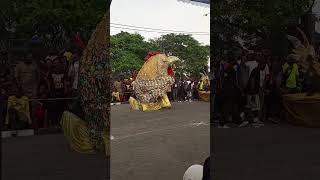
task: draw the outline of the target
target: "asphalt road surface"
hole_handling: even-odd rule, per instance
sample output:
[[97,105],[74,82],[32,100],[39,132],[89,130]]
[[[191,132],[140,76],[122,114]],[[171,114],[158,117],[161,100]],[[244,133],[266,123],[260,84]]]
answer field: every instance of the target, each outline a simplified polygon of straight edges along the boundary
[[3,139],[2,142],[2,179],[5,180],[105,180],[107,175],[108,165],[107,161],[103,154],[89,155],[80,154],[71,150],[62,134],[54,134],[48,135],[22,137]]
[[210,152],[209,103],[201,102],[195,102],[191,103],[173,103],[172,109],[168,109],[152,112],[142,112],[130,110],[129,105],[116,106],[112,108],[111,134],[115,137],[111,145],[111,179],[114,180],[178,180],[182,179],[184,173],[187,168],[194,164],[203,164],[204,160],[209,156]]
[[[131,111],[128,105],[112,106],[112,134],[114,138],[111,145],[111,175],[113,180],[177,180],[182,179],[183,174],[188,167],[193,164],[202,164],[204,160],[209,154],[209,104],[201,102],[191,103],[174,103],[172,109],[144,113]],[[320,180],[320,130],[318,129],[278,125],[261,128],[250,128],[212,129],[211,144],[213,148],[214,180],[268,180],[272,179],[295,180]],[[9,180],[105,180],[109,167],[103,155],[83,155],[70,150],[66,141],[62,134],[54,134],[37,136],[2,139],[2,179]]]
[[[168,109],[154,112],[137,112],[131,111],[129,105],[112,106],[112,135],[116,138],[112,141],[111,152],[112,159],[111,163],[113,180],[139,180],[148,179],[152,180],[163,179],[169,180],[174,179],[181,179],[185,171],[190,165],[198,163],[202,164],[204,160],[209,154],[209,103],[195,102],[193,103],[184,103],[174,104],[172,109]],[[9,180],[105,180],[109,167],[107,161],[103,155],[85,155],[74,152],[69,148],[68,144],[62,134],[45,135],[25,137],[10,138],[2,140],[2,179]]]
[[320,129],[305,128],[301,127],[286,126],[280,126],[267,126],[263,128],[243,128],[221,129],[212,129],[213,137],[210,142],[213,144],[214,170],[214,180],[320,180]]

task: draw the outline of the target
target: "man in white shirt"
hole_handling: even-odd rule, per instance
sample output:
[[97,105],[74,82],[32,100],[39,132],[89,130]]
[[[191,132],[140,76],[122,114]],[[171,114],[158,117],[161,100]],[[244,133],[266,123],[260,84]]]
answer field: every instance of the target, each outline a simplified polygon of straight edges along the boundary
[[250,77],[251,73],[254,69],[258,67],[258,62],[255,60],[260,57],[257,55],[255,57],[252,55],[250,59],[249,57],[249,60],[244,64],[249,67],[249,75]]
[[187,89],[186,87],[187,93],[187,98],[189,99],[187,99],[190,103],[192,100],[192,83],[190,79],[189,79],[185,82],[187,82]]
[[263,88],[267,79],[266,79],[270,74],[269,68],[267,64],[264,63],[261,65],[265,66],[264,68],[260,70],[260,87]]

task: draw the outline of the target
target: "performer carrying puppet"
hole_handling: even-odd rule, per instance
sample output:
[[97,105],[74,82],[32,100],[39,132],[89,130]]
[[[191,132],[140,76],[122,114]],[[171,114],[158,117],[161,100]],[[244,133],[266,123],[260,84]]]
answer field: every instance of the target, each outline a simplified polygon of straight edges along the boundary
[[133,88],[135,93],[135,98],[130,96],[129,102],[133,110],[151,111],[158,110],[162,108],[170,108],[171,104],[168,98],[167,94],[171,89],[174,82],[174,72],[171,64],[179,59],[177,57],[164,55],[158,52],[149,52],[145,58],[145,62],[143,66],[140,70],[133,84]]

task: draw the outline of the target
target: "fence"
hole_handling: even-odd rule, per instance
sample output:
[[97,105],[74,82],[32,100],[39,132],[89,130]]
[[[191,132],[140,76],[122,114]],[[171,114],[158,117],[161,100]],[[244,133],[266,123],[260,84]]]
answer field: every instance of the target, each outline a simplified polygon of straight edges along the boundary
[[[44,132],[55,130],[60,130],[60,120],[62,115],[64,111],[74,110],[74,104],[78,99],[78,97],[71,97],[69,98],[57,98],[35,99],[28,99],[29,105],[29,115],[30,113],[32,123],[29,128],[33,128],[33,129],[36,134],[40,134]],[[1,119],[6,119],[6,116],[11,116],[8,113],[8,100],[3,100],[5,101],[0,101],[1,105],[0,111]],[[125,95],[120,102],[111,102],[110,105],[114,105],[127,104],[129,99],[135,92],[124,92],[121,94]],[[10,126],[2,129],[2,131],[11,130],[17,130]],[[6,126],[5,121],[2,122],[2,127]],[[39,116],[39,106],[41,111]],[[10,125],[10,120],[8,124]]]
[[[57,98],[35,99],[28,99],[29,106],[28,110],[26,117],[30,116],[32,123],[27,126],[23,128],[26,129],[33,128],[36,134],[40,131],[44,131],[48,130],[59,129],[60,118],[61,118],[63,112],[71,109],[73,104],[74,100],[77,100],[77,97],[73,97],[69,98]],[[8,116],[9,124],[4,123],[7,121],[2,121],[2,131],[11,130],[16,130],[12,125],[12,120],[16,121],[16,119],[12,119],[18,115],[20,119],[20,117],[17,113],[14,117],[11,117],[12,114],[8,107],[8,100],[0,101],[1,105],[1,119],[6,120]]]
[[[60,120],[63,112],[73,109],[74,101],[78,100],[78,97],[71,97],[69,98],[49,98],[43,99],[39,98],[35,99],[28,99],[29,105],[29,113],[31,117],[32,123],[29,128],[33,128],[36,133],[48,130],[59,129]],[[7,116],[11,116],[8,113],[8,100],[0,101],[1,105],[0,111],[0,119],[5,120]],[[2,131],[7,130],[13,130],[11,126],[6,127],[5,121],[1,121],[3,127]],[[128,98],[127,100],[109,104],[112,105],[116,105],[126,103],[128,103]],[[123,92],[129,96],[133,94],[133,92]],[[39,117],[39,109],[41,109],[41,113],[43,114]],[[9,124],[10,126],[10,121]]]

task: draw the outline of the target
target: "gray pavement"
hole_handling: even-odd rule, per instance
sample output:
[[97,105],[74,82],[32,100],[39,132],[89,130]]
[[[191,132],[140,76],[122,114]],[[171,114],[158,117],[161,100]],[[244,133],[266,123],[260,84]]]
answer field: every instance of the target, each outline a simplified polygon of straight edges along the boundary
[[214,172],[214,179],[217,180],[320,180],[320,129],[316,129],[290,126],[268,126],[263,128],[243,128],[221,129],[212,129],[213,137],[210,142],[213,144]]
[[209,104],[204,102],[194,102],[192,103],[174,103],[172,109],[168,109],[152,112],[138,112],[130,110],[129,105],[115,106],[112,110],[111,132],[114,137],[111,146],[111,178],[114,180],[141,180],[145,179],[160,180],[177,180],[181,179],[186,169],[193,164],[202,164],[206,158],[210,153],[210,149],[209,108]]
[[[128,105],[113,106],[112,111],[111,132],[114,138],[111,144],[111,175],[113,180],[181,180],[185,170],[192,164],[202,164],[204,160],[209,154],[209,104],[201,102],[192,103],[174,103],[173,108],[154,112],[137,112],[131,111]],[[214,180],[275,180],[279,179],[288,180],[320,180],[320,130],[316,129],[283,125],[268,125],[262,128],[243,128],[221,129],[212,128],[211,144],[213,148]],[[108,172],[109,167],[103,155],[85,155],[73,152],[69,149],[65,138],[60,134],[4,139],[2,145],[2,179],[9,180],[103,180]]]
[[[113,180],[141,180],[148,179],[152,180],[163,179],[169,180],[174,179],[181,179],[185,170],[191,165],[198,163],[202,164],[204,160],[209,154],[209,103],[195,102],[193,103],[184,103],[174,104],[172,109],[153,112],[137,112],[131,111],[128,105],[112,106],[112,135],[116,138],[112,141],[111,148],[111,168]],[[108,160],[104,158],[103,154],[93,155],[86,155],[73,152],[68,146],[68,144],[62,134],[45,135],[2,139],[2,179],[9,180],[104,180],[109,169]]]
[[53,134],[51,135],[47,135],[23,137],[11,138],[2,140],[2,179],[5,180],[77,180],[105,180],[109,167],[103,154],[91,155],[80,154],[72,151],[69,147],[63,135],[61,134]]

